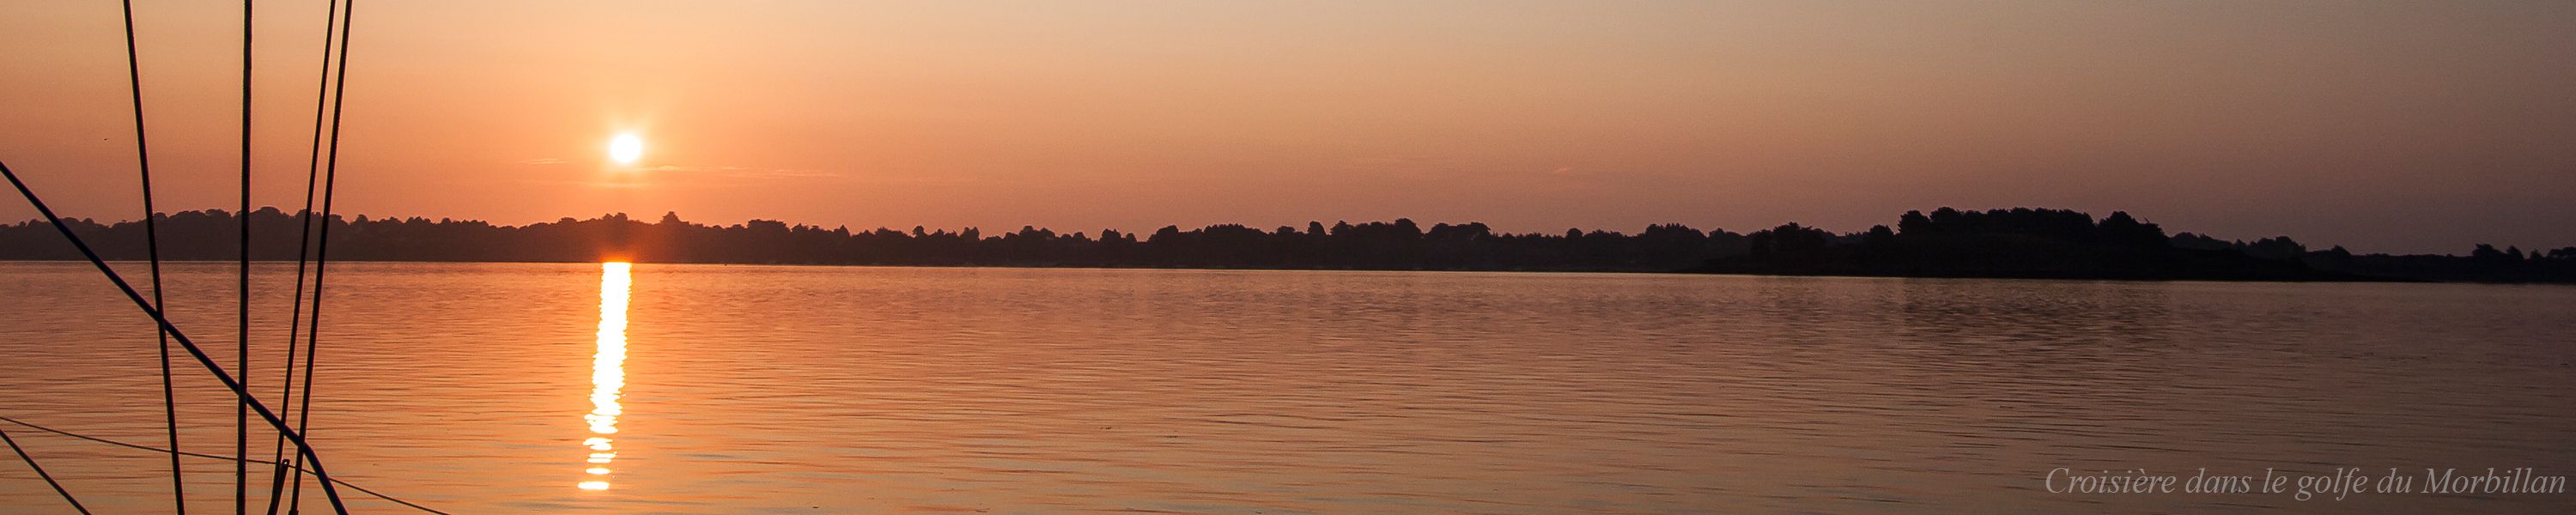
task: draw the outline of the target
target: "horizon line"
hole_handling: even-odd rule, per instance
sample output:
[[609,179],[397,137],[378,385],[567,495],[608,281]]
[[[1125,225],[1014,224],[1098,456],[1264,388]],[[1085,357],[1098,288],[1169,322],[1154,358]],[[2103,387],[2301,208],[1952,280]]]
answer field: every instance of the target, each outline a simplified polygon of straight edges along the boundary
[[[366,213],[326,215],[349,223],[363,218],[370,222],[419,220],[434,223],[456,223],[477,224],[506,229],[521,229],[541,225],[601,221],[621,219],[647,225],[656,225],[661,221],[645,221],[623,211],[598,214],[593,218],[560,217],[555,220],[516,224],[498,223],[485,220],[413,215],[369,217]],[[747,227],[754,222],[772,222],[792,228],[859,233],[881,230],[909,234],[892,226],[880,225],[867,229],[858,229],[849,224],[839,224],[827,227],[819,224],[793,223],[778,219],[750,218],[738,223],[695,222],[679,218],[676,211],[666,211],[664,216],[688,225],[720,229]],[[1325,224],[1320,220],[1307,220],[1308,230],[1317,225],[1328,227],[1339,225],[1393,224],[1411,222],[1426,231],[1436,226],[1452,226],[1487,225],[1483,222],[1472,220],[1457,223],[1437,222],[1425,225],[1408,217],[1397,217],[1389,220],[1369,220],[1356,222],[1346,219],[1337,219],[1331,224]],[[1683,222],[1648,223],[1639,232],[1660,227],[1676,227],[1711,234],[1725,233],[1738,235],[1790,226],[1818,228],[1801,222],[1793,221],[1739,232],[1720,227],[1702,229]],[[1246,223],[1222,222],[1191,228],[1172,223],[1142,231],[1113,228],[1101,228],[1101,235],[1114,230],[1120,234],[1146,236],[1167,228],[1185,231],[1194,231],[1225,226],[1237,226],[1265,232],[1277,232]],[[2007,208],[1966,209],[1944,206],[1930,211],[1948,209],[1964,212],[2010,211],[2017,210],[2058,210],[2084,214],[2096,223],[2112,215],[2097,216],[2089,212],[2071,209],[2019,206]],[[2220,238],[2210,234],[2186,230],[2171,232],[2167,237],[2195,236],[2240,244],[2279,239],[2296,242],[2295,238],[2288,235],[2277,235],[2249,240],[2240,238]],[[924,224],[916,224],[913,228],[927,234],[962,234],[970,229],[982,233],[983,227],[974,225],[934,228]],[[179,214],[214,212],[229,218],[235,210],[215,208],[154,212],[159,219],[167,219]],[[88,217],[65,217],[66,221],[76,221],[108,226],[141,222],[135,219],[122,219],[104,222]],[[1513,232],[1491,229],[1489,224],[1488,230],[1497,235],[1522,236],[1557,236],[1563,233],[1556,231]],[[281,216],[301,215],[305,210],[288,211],[279,206],[269,205],[250,210],[253,215],[271,211]],[[1599,228],[1568,227],[1567,231],[1629,235],[1635,233]],[[998,234],[1032,230],[1054,232],[1053,228],[1024,223],[1019,230],[1004,230],[986,238],[999,238]],[[2381,252],[2355,252],[2355,254],[2457,256],[2449,252],[2404,254]],[[1827,231],[1837,236],[1850,237],[1866,234],[1871,228],[1853,231]],[[2532,249],[2543,251],[2560,247],[2539,244]],[[10,224],[21,225],[43,222],[40,218]],[[1087,231],[1074,231],[1063,235],[1086,235]],[[2479,245],[2496,246],[2484,242],[2469,244],[2473,249]],[[1288,224],[1273,229],[1299,229]],[[2112,214],[2124,214],[2127,210],[2113,210]],[[1908,210],[1907,213],[1922,213],[1926,210]],[[1877,227],[1894,227],[1888,224],[1872,224]],[[2140,217],[2139,221],[2152,225],[2157,225]],[[2325,246],[2329,248],[2343,248],[2338,244]],[[2519,248],[2519,244],[2499,246]]]

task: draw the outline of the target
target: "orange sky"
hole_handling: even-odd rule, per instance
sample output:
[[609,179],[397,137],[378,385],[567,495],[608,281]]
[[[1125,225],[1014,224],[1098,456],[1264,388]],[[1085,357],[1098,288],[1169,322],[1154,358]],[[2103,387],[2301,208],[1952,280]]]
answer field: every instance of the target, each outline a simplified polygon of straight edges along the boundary
[[[1747,231],[1793,220],[1850,232],[1915,208],[2040,206],[2133,211],[2169,227],[2243,239],[2280,234],[2367,251],[2464,253],[2471,242],[2557,247],[2576,243],[2576,2],[1392,2],[1283,2],[572,2],[360,2],[344,142],[340,212],[482,219],[513,224],[616,211],[730,224],[757,217],[825,225],[1146,230],[1224,222],[1269,226],[1340,220],[1486,221],[1506,231],[1635,230],[1659,221]],[[138,212],[119,14],[115,2],[9,2],[0,15],[0,155],[68,215],[129,220]],[[239,5],[139,0],[147,96],[165,210],[234,205]],[[261,205],[300,205],[324,10],[319,0],[260,3],[257,193]],[[650,142],[640,172],[607,166],[605,142],[621,130]],[[0,201],[0,219],[32,218],[32,209]]]

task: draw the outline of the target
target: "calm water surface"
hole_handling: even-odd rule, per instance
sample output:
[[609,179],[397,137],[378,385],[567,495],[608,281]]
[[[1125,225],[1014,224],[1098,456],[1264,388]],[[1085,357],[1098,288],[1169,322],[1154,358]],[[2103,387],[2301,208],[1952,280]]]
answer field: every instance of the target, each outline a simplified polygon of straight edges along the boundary
[[[358,484],[456,513],[1160,513],[2561,512],[2576,508],[2576,495],[2378,495],[2297,501],[2286,495],[2080,495],[2046,493],[2041,477],[2052,469],[2314,475],[2338,468],[2531,468],[2562,477],[2576,467],[2576,288],[2461,285],[1922,280],[1650,275],[776,267],[657,265],[351,263],[332,267],[312,435],[334,473]],[[0,416],[141,444],[162,444],[157,347],[147,321],[85,264],[0,263]],[[167,457],[2,426],[100,513],[168,511]],[[232,362],[231,265],[179,264],[170,280],[177,323]],[[231,455],[231,407],[210,375],[181,361],[185,450]],[[285,339],[289,267],[264,264],[251,383],[274,399]],[[60,500],[19,463],[0,465],[0,512],[60,512]],[[231,464],[189,459],[192,510],[230,511]],[[391,514],[404,509],[349,491],[357,510]]]

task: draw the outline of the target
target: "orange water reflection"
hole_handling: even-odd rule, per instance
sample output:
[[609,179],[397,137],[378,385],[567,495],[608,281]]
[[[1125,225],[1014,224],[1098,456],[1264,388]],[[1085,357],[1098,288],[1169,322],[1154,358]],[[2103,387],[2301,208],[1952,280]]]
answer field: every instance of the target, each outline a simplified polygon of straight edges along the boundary
[[620,399],[625,380],[626,336],[631,264],[623,262],[603,262],[600,289],[600,319],[598,323],[593,368],[591,401],[594,407],[585,417],[591,434],[582,444],[589,450],[584,479],[576,485],[583,490],[607,490],[610,486],[611,464],[616,456],[611,436],[617,432],[616,423],[622,412]]

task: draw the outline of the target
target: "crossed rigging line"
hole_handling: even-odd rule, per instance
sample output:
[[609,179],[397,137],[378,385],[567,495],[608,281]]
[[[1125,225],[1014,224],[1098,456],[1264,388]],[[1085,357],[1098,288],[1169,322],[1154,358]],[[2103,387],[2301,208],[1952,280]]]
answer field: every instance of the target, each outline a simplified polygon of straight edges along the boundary
[[191,357],[233,393],[238,402],[260,415],[262,419],[296,444],[299,452],[320,481],[336,512],[342,515],[347,513],[323,463],[301,433],[293,430],[278,414],[254,396],[246,385],[230,374],[201,347],[169,321],[165,313],[153,307],[137,290],[110,266],[12,171],[4,163],[0,163],[0,172],[28,201],[52,225],[132,302],[189,352]]
[[[326,19],[322,66],[323,83],[317,86],[314,133],[311,154],[308,160],[308,181],[304,207],[300,212],[301,235],[299,241],[293,302],[281,399],[281,403],[296,402],[296,340],[303,321],[304,274],[308,256],[312,257],[313,267],[311,329],[303,333],[305,365],[301,389],[303,396],[296,416],[298,432],[309,430],[314,363],[317,358],[324,269],[327,264],[327,237],[336,173],[340,105],[345,92],[350,16],[355,0],[344,0],[350,8],[345,10],[337,3],[331,4]],[[303,469],[285,464],[284,451],[286,440],[281,433],[273,445],[272,460],[277,462],[270,487],[267,514],[278,514],[281,493],[287,493],[290,514],[300,505]],[[340,25],[338,88],[332,82],[332,24],[336,20]],[[314,198],[318,178],[323,202],[321,239],[314,239]],[[324,164],[323,130],[325,105],[331,106],[328,165]],[[293,485],[291,492],[282,492],[290,481]]]
[[[196,454],[179,450],[172,367],[168,350],[169,340],[175,335],[198,362],[217,375],[237,395],[236,455],[247,455],[247,416],[255,407],[266,421],[279,430],[274,459],[261,462],[277,466],[267,513],[276,514],[290,467],[296,477],[291,506],[300,506],[301,475],[309,469],[283,459],[284,444],[292,440],[324,488],[336,512],[346,513],[331,479],[301,435],[309,426],[313,366],[306,364],[297,426],[290,431],[279,415],[270,411],[248,392],[249,261],[251,257],[250,182],[253,2],[244,1],[241,196],[239,246],[239,328],[237,375],[229,375],[165,318],[166,306],[160,261],[147,136],[132,1],[121,1],[137,152],[153,299],[148,303],[75,234],[70,231],[15,174],[0,163],[1,173],[117,286],[156,320],[156,334],[160,343],[165,426],[169,440],[171,461],[174,513],[186,513],[184,474],[179,456]],[[296,318],[302,318],[304,275],[308,246],[314,245],[312,229],[314,184],[323,173],[323,108],[326,97],[332,103],[329,164],[330,176],[335,179],[339,113],[336,104],[344,92],[330,89],[332,21],[340,23],[340,85],[345,87],[349,18],[343,12],[353,12],[354,0],[342,0],[327,16],[323,64],[324,90],[317,91],[312,165],[308,170],[307,204],[299,216],[304,230],[299,242],[295,304]],[[327,263],[327,254],[313,253],[315,267],[312,331],[305,337],[306,359],[310,362],[318,340],[323,265]],[[281,402],[296,403],[295,336],[303,321],[291,319],[287,366]],[[247,511],[247,467],[255,460],[239,456],[235,461],[235,513]],[[11,440],[9,446],[75,508],[88,513],[69,491],[46,474],[39,463]],[[327,249],[328,217],[332,188],[326,181],[322,190],[325,211],[322,248]],[[150,448],[110,441],[130,447]],[[72,433],[38,428],[68,435]]]
[[52,477],[36,460],[3,431],[0,431],[0,441],[4,441],[30,468],[72,506],[77,512],[87,515],[91,512],[72,494],[59,482]]
[[[174,512],[185,514],[185,491],[180,456],[234,461],[236,514],[247,512],[247,469],[252,462],[276,466],[267,513],[276,514],[289,475],[295,476],[290,514],[300,502],[303,473],[314,474],[336,514],[346,515],[347,509],[335,486],[345,486],[389,501],[432,513],[445,513],[332,478],[303,434],[309,429],[314,352],[317,348],[331,207],[334,196],[342,100],[345,93],[349,38],[354,0],[337,2],[326,21],[322,90],[317,92],[313,149],[308,174],[306,204],[299,216],[304,234],[299,238],[294,315],[291,319],[282,403],[298,404],[294,427],[278,412],[261,403],[248,389],[248,354],[250,238],[251,2],[244,2],[242,146],[239,277],[240,308],[237,368],[231,374],[167,319],[164,298],[136,40],[131,0],[122,4],[151,281],[153,295],[148,301],[60,219],[5,163],[0,163],[0,173],[115,286],[155,321],[160,350],[165,425],[170,448],[164,449],[71,433],[0,416],[3,421],[59,435],[171,455]],[[185,452],[179,446],[169,342],[174,339],[234,394],[237,404],[235,457]],[[247,415],[254,411],[279,433],[272,460],[247,458]],[[9,435],[0,431],[0,438],[77,511],[90,512]],[[299,399],[295,373],[297,333],[309,323],[310,329],[302,331],[305,364]],[[308,256],[313,266],[311,318],[304,318],[304,274]],[[331,22],[339,22],[338,75],[332,76]],[[320,186],[322,225],[316,234],[313,205],[316,181]],[[323,145],[324,111],[330,105],[328,153]],[[284,447],[292,441],[301,464],[285,455]]]
[[[181,456],[217,460],[236,461],[294,467],[294,464],[279,461],[216,455],[170,450],[80,434],[38,425],[0,415],[0,421],[58,435],[139,450],[169,454],[175,457]],[[371,490],[344,480],[332,479],[338,484],[378,498],[434,514],[449,515],[442,511]]]
[[[123,0],[123,17],[138,164],[142,193],[147,251],[154,309],[166,310],[157,234],[156,212],[150,170],[148,139],[146,135],[138,52],[136,41],[132,0]],[[173,452],[170,462],[174,513],[185,515],[185,491],[182,467],[176,453],[180,443],[177,421],[175,395],[168,333],[155,327],[159,344],[159,360],[166,435]]]

